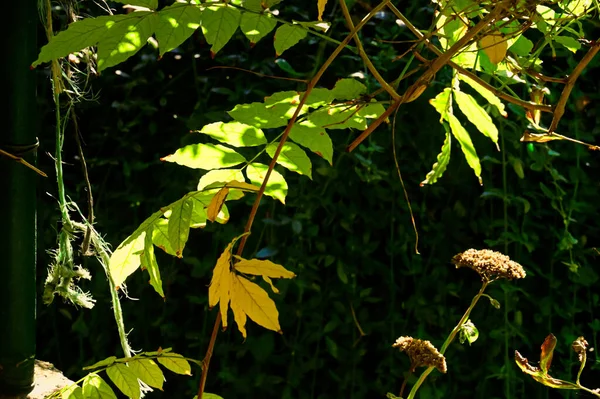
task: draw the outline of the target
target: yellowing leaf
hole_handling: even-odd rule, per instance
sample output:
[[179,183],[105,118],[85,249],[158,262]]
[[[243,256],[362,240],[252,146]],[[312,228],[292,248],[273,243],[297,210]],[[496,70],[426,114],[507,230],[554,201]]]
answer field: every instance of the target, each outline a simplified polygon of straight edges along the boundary
[[124,241],[113,253],[109,262],[109,269],[114,283],[117,288],[121,286],[128,276],[132,274],[140,265],[140,255],[143,251],[146,232],[141,233],[134,240],[127,242],[128,240]]
[[207,219],[212,222],[214,222],[221,210],[229,192],[229,187],[224,187],[218,191],[213,198],[210,203],[207,209]]
[[134,399],[140,399],[141,395],[140,388],[137,377],[129,367],[121,363],[116,363],[106,369],[106,373],[116,386],[128,397]]
[[497,64],[505,58],[508,47],[507,40],[500,35],[488,35],[481,39],[479,42],[480,47],[488,57],[493,64]]
[[157,389],[162,390],[164,380],[164,376],[162,371],[155,362],[151,359],[145,359],[141,358],[128,362],[129,367],[134,374],[141,380],[148,385]]
[[234,264],[234,269],[241,273],[264,276],[274,278],[294,278],[296,275],[283,267],[268,260],[250,259],[252,260],[242,259],[240,261]]
[[117,399],[116,395],[108,383],[95,373],[90,373],[84,378],[83,385],[83,396],[86,398],[97,399]]
[[322,21],[322,17],[325,7],[327,3],[327,0],[318,0],[318,4],[317,2],[318,8],[318,20],[321,21]]
[[229,293],[231,282],[231,270],[230,270],[232,242],[225,249],[217,261],[217,263],[213,271],[213,274],[209,288],[209,307],[211,308],[220,302],[220,309],[224,329],[227,325],[227,307],[229,300]]
[[243,181],[244,179],[241,169],[222,169],[218,170],[212,170],[207,173],[200,178],[197,188],[198,192],[204,189],[208,186],[216,182],[226,183],[232,181],[232,180]]
[[270,299],[266,291],[257,285],[242,277],[232,274],[231,287],[231,306],[239,330],[245,338],[247,335],[245,327],[246,321],[246,316],[263,327],[273,331],[282,332],[277,318],[279,314],[274,302]]

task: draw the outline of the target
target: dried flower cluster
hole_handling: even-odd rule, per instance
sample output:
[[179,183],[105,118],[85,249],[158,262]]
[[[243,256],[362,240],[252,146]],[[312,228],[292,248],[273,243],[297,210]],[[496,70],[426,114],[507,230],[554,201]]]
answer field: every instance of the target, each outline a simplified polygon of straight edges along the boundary
[[516,262],[511,261],[509,257],[498,252],[487,249],[482,250],[470,249],[462,253],[455,255],[451,262],[458,267],[468,267],[480,274],[483,280],[488,282],[500,278],[513,279],[524,278],[526,274],[522,266]]
[[441,373],[446,373],[447,369],[445,357],[441,354],[438,351],[429,341],[417,339],[410,337],[399,337],[393,346],[401,351],[407,353],[411,362],[411,373],[418,367],[436,367]]

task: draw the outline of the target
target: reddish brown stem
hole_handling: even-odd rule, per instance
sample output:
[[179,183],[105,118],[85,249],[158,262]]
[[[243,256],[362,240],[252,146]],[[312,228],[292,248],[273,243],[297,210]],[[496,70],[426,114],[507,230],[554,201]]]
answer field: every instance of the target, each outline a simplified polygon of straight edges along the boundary
[[[284,144],[286,142],[292,127],[298,116],[310,93],[320,79],[325,71],[337,56],[352,39],[357,32],[363,27],[365,23],[369,20],[387,4],[391,0],[383,0],[379,5],[375,7],[364,17],[338,46],[324,63],[309,83],[294,113],[282,135],[281,139],[266,173],[265,178],[254,202],[245,228],[244,233],[250,232],[254,220],[269,178]],[[208,370],[218,331],[218,327],[221,322],[221,315],[218,311],[213,330],[205,357],[202,362],[203,366],[198,390],[197,399],[202,399]],[[238,247],[237,254],[241,257],[248,235],[246,234],[241,239]]]

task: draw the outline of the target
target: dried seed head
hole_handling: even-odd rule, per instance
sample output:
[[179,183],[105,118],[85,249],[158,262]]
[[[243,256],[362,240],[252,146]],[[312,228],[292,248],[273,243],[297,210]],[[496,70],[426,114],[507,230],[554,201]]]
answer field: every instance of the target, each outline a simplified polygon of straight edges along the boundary
[[441,373],[446,373],[447,369],[445,357],[441,354],[438,351],[429,341],[417,339],[410,337],[399,337],[396,341],[393,347],[397,348],[402,352],[406,352],[410,359],[411,363],[411,373],[418,367],[436,367]]
[[457,267],[467,267],[472,269],[481,275],[483,281],[489,282],[499,278],[513,279],[524,278],[526,274],[522,266],[516,262],[511,261],[509,257],[498,252],[487,249],[481,250],[470,249],[466,251],[458,254],[453,257],[452,262]]
[[581,337],[577,338],[572,344],[572,349],[578,354],[579,362],[581,363],[585,357],[589,345],[588,343],[582,335]]

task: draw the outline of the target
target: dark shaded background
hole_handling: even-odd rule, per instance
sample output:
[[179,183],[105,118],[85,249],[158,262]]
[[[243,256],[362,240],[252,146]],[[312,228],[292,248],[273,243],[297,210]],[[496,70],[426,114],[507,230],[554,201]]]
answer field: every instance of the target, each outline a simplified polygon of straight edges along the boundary
[[[272,259],[298,274],[296,280],[277,282],[282,294],[275,296],[284,336],[267,331],[250,322],[245,343],[235,327],[219,334],[206,389],[227,398],[375,398],[398,392],[409,365],[408,358],[390,347],[398,336],[407,335],[430,340],[439,348],[480,287],[479,277],[471,270],[457,270],[449,263],[452,255],[472,247],[499,249],[523,265],[528,274],[524,281],[494,283],[487,292],[503,305],[498,311],[484,297],[471,316],[481,335],[471,347],[454,342],[447,353],[448,375],[434,372],[420,391],[419,398],[542,398],[563,396],[522,375],[512,360],[515,348],[534,361],[545,336],[552,331],[559,339],[551,374],[566,379],[574,378],[577,364],[569,344],[582,334],[595,348],[599,326],[598,258],[592,248],[598,245],[599,154],[570,143],[557,142],[528,148],[518,141],[525,127],[522,110],[508,106],[509,118],[494,118],[501,131],[502,152],[468,125],[482,163],[484,184],[481,188],[455,142],[449,168],[441,181],[431,187],[418,187],[435,160],[444,138],[438,115],[427,101],[449,84],[449,71],[442,72],[418,101],[401,106],[395,129],[398,158],[418,227],[420,256],[414,252],[415,237],[391,152],[391,125],[381,127],[351,155],[343,149],[359,132],[346,130],[330,132],[336,149],[333,168],[312,154],[314,182],[280,168],[290,186],[286,207],[268,197],[261,205],[246,255],[268,248]],[[236,104],[257,101],[277,91],[303,89],[303,85],[222,69],[206,70],[219,65],[235,66],[267,74],[289,76],[276,66],[271,34],[252,48],[239,31],[213,61],[199,32],[157,62],[157,52],[148,46],[125,63],[93,79],[90,93],[97,99],[76,105],[95,199],[96,227],[115,248],[150,214],[194,189],[202,173],[158,160],[183,145],[203,139],[187,132],[229,117],[224,113]],[[167,300],[163,301],[148,284],[147,272],[137,272],[127,280],[131,299],[122,301],[132,347],[148,351],[167,346],[192,358],[203,359],[216,313],[207,310],[207,287],[215,261],[226,244],[243,230],[252,198],[230,204],[231,222],[192,231],[182,260],[158,254]],[[53,362],[74,380],[84,375],[80,368],[112,355],[121,356],[105,275],[96,261],[80,258],[95,278],[81,285],[98,300],[94,310],[75,309],[58,299],[49,307],[39,304],[38,358]],[[598,142],[598,60],[594,60],[580,78],[560,127],[561,133],[589,142]],[[377,41],[413,39],[389,14],[382,14],[362,30],[367,50],[377,68],[392,80],[406,64],[392,60],[410,44]],[[44,251],[56,247],[57,206],[55,181],[49,177],[40,186],[39,237],[39,289],[41,293],[50,257]],[[334,48],[311,36],[281,56],[299,72],[310,76]],[[67,194],[83,208],[85,204],[85,188],[71,128],[64,149]],[[54,152],[54,117],[49,80],[40,76],[40,107],[47,113],[40,130],[41,151]],[[192,379],[166,373],[165,393],[155,392],[148,397],[191,398],[195,393],[200,370],[196,369]],[[337,79],[365,69],[358,57],[346,50],[320,81],[322,86],[332,88]],[[287,0],[279,6],[283,19],[315,20],[317,8],[304,2]],[[558,48],[557,60],[545,59],[546,73],[563,77],[580,58]],[[409,1],[396,4],[420,28],[428,28],[434,10]],[[596,352],[592,352],[582,382],[593,388],[600,386]],[[343,22],[330,4],[333,36],[340,39],[347,33]],[[54,169],[50,156],[40,155],[39,166],[48,173]],[[83,15],[102,13],[91,2],[82,4]],[[358,3],[350,9],[360,19],[367,11]],[[558,101],[559,87],[552,87],[551,103]],[[581,110],[575,106],[585,98],[590,103]],[[565,262],[580,266],[572,273]],[[367,78],[365,84],[375,90],[376,84]],[[524,88],[512,87],[526,99]],[[599,32],[589,25],[591,39]]]

